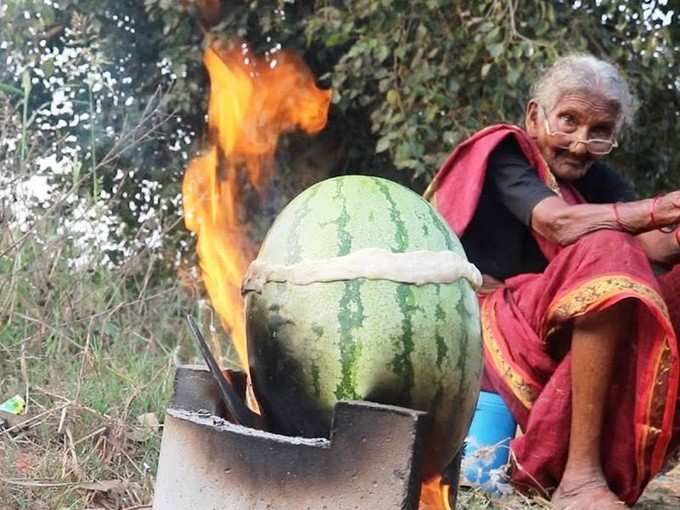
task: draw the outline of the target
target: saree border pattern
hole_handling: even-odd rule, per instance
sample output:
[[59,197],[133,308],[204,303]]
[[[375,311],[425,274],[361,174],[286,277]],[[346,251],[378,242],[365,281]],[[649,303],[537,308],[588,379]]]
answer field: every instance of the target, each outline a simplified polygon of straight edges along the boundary
[[482,300],[481,307],[482,337],[485,349],[503,380],[518,400],[525,406],[527,410],[531,409],[540,392],[538,387],[530,383],[527,376],[507,359],[502,350],[501,346],[505,341],[497,326],[496,316],[494,306],[496,297],[494,293]]
[[554,324],[574,318],[594,309],[616,297],[622,298],[630,297],[637,298],[650,308],[652,314],[662,328],[662,332],[658,334],[646,371],[652,384],[648,392],[641,397],[645,401],[640,405],[641,415],[636,421],[639,434],[636,445],[637,478],[640,486],[662,465],[669,437],[672,418],[672,406],[667,405],[674,392],[673,379],[677,387],[677,369],[674,369],[673,358],[678,355],[673,351],[673,331],[667,306],[661,295],[648,285],[625,274],[611,274],[590,280],[567,292],[554,300],[548,308],[546,324]]
[[618,294],[628,294],[632,297],[636,297],[656,307],[664,317],[666,323],[670,327],[670,319],[666,303],[658,292],[644,283],[634,280],[631,276],[622,274],[610,274],[587,281],[554,300],[548,308],[547,317],[551,322],[567,320],[583,314],[608,299]]
[[[673,371],[673,354],[671,340],[665,334],[654,356],[654,367],[651,373],[654,383],[647,396],[647,404],[644,415],[647,419],[647,423],[642,426],[642,433],[640,438],[638,463],[639,471],[639,477],[644,480],[648,480],[652,474],[658,472],[661,468],[665,459],[666,449],[670,439],[674,406],[668,406],[669,392],[672,392],[674,378],[677,388],[677,370]],[[670,412],[670,417],[666,415]]]

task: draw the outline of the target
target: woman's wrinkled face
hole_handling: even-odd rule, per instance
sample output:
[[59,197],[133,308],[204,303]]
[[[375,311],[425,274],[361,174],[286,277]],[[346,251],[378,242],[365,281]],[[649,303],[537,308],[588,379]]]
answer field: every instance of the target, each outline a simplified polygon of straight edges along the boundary
[[[618,104],[597,93],[577,92],[564,95],[550,111],[543,110],[534,99],[528,103],[525,122],[528,134],[535,140],[551,170],[558,179],[568,182],[578,180],[586,174],[593,162],[602,156],[590,153],[587,144],[577,142],[593,139],[614,139],[617,120],[621,110]],[[561,147],[558,138],[550,133],[558,132],[569,133],[569,139],[573,141],[567,148]]]

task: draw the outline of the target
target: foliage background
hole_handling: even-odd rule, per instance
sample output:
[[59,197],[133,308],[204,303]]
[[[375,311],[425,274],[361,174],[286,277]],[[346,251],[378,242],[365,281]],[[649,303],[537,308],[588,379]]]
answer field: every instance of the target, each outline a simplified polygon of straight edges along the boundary
[[[334,101],[327,130],[313,141],[294,134],[282,140],[277,158],[279,196],[262,212],[272,218],[290,195],[282,190],[299,189],[331,174],[364,173],[388,176],[421,191],[455,143],[480,127],[493,122],[520,122],[530,84],[557,56],[572,51],[589,51],[621,65],[642,103],[638,121],[612,158],[647,194],[680,187],[680,29],[678,0],[657,1],[599,0],[308,0],[0,0],[0,402],[17,393],[27,400],[27,423],[7,427],[0,415],[0,500],[10,508],[146,508],[151,498],[160,435],[150,416],[162,417],[175,364],[195,357],[182,320],[186,313],[194,313],[215,342],[224,345],[198,279],[191,237],[182,226],[180,187],[184,167],[205,141],[204,127],[208,84],[201,62],[202,47],[212,38],[240,37],[272,60],[283,47],[300,52],[323,86],[334,89]],[[528,502],[502,503],[502,508],[525,508]]]
[[[374,0],[283,2],[257,1],[225,2],[223,19],[208,29],[215,34],[244,37],[259,53],[270,51],[275,44],[300,51],[324,84],[334,88],[334,107],[330,128],[345,144],[338,173],[353,172],[383,173],[398,169],[419,187],[431,177],[453,145],[480,127],[495,122],[520,122],[533,81],[558,55],[583,50],[614,62],[622,68],[642,104],[637,124],[612,159],[647,193],[678,186],[679,156],[676,142],[679,138],[680,81],[678,2],[611,0],[574,1],[496,0],[464,1],[442,0]],[[158,16],[167,28],[192,21],[182,17],[182,7],[175,3]],[[147,0],[147,5],[158,11],[165,7],[164,1]],[[192,67],[196,59],[182,64]]]

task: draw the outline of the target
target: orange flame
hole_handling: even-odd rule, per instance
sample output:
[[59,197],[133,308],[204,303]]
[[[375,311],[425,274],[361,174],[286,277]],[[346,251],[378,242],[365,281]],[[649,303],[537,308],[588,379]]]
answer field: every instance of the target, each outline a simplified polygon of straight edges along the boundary
[[208,71],[211,87],[208,110],[208,121],[211,143],[205,153],[191,161],[186,171],[183,184],[183,195],[186,227],[198,236],[197,249],[204,283],[211,301],[225,328],[229,331],[241,365],[248,368],[243,309],[240,287],[247,265],[255,256],[257,247],[249,237],[244,226],[243,191],[252,187],[263,197],[271,170],[279,135],[299,128],[313,135],[325,126],[332,91],[318,89],[310,72],[301,60],[291,53],[281,52],[268,59],[256,59],[249,55],[247,46],[232,43],[228,49],[214,45],[205,51],[204,63]]
[[[311,134],[318,132],[325,126],[332,91],[318,89],[311,74],[300,59],[289,53],[282,52],[269,60],[253,59],[245,46],[232,43],[230,50],[214,46],[205,51],[204,62],[209,74],[211,88],[208,110],[208,124],[211,142],[202,155],[192,160],[187,167],[183,183],[183,196],[186,227],[197,235],[197,249],[203,280],[211,301],[224,326],[228,330],[242,366],[248,371],[247,347],[240,285],[247,266],[256,254],[257,247],[247,234],[243,218],[243,191],[250,186],[264,197],[279,136],[294,129],[302,129]],[[451,510],[448,502],[449,486],[442,483],[440,476],[423,483],[419,510]]]
[[436,476],[429,480],[422,482],[419,506],[419,510],[451,510],[451,507],[449,503],[449,498],[451,486],[444,482],[441,476]]

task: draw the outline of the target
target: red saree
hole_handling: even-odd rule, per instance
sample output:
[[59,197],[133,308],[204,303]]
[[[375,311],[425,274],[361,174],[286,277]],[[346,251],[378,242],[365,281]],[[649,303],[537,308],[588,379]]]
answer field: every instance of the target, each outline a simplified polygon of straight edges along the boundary
[[[569,352],[564,355],[571,319],[605,309],[624,299],[631,298],[637,301],[634,331],[628,348],[617,354],[617,364],[606,405],[602,450],[603,468],[611,489],[628,504],[634,503],[680,440],[680,412],[676,418],[680,364],[676,332],[680,323],[680,267],[657,280],[643,251],[634,237],[614,230],[599,230],[568,246],[561,247],[533,234],[549,263],[542,274],[524,274],[507,279],[503,287],[481,299],[482,326],[485,358],[485,382],[502,396],[520,425],[523,435],[513,440],[511,446],[516,461],[512,479],[518,486],[529,486],[546,493],[558,486],[566,463],[571,411],[571,361]],[[439,171],[428,192],[438,210],[460,237],[474,215],[483,184],[489,154],[506,136],[513,136],[541,179],[570,203],[584,202],[576,190],[555,180],[534,142],[518,126],[496,125],[481,131],[457,147]]]

